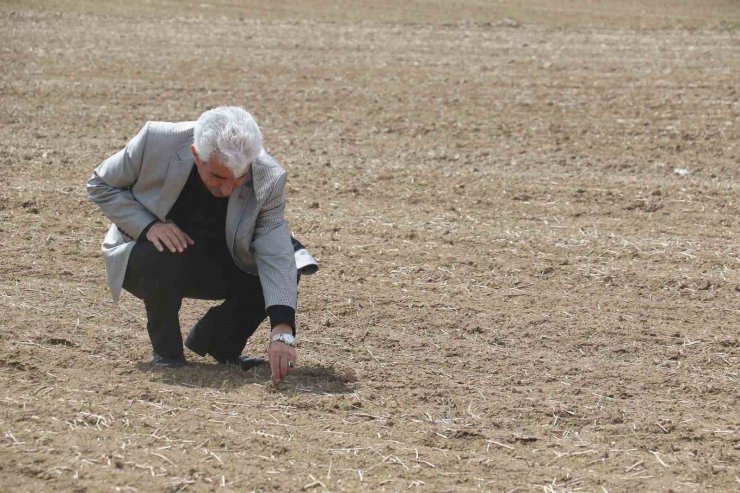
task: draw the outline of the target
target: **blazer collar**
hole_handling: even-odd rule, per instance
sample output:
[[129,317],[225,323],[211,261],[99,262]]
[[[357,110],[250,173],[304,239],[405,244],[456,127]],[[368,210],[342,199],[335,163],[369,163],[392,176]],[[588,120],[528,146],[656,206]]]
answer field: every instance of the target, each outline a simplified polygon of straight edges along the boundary
[[254,195],[259,202],[263,202],[269,191],[270,179],[270,175],[265,169],[265,165],[257,158],[250,165],[251,180],[242,185],[237,193],[242,200],[245,200],[249,198],[253,189]]
[[261,158],[257,158],[252,162],[251,166],[252,180],[251,184],[254,189],[255,196],[261,203],[266,198],[267,194],[270,190],[271,178],[272,178],[269,166],[262,162]]
[[177,150],[177,155],[181,161],[185,162],[189,161],[190,162],[195,162],[190,148],[191,143],[190,143]]

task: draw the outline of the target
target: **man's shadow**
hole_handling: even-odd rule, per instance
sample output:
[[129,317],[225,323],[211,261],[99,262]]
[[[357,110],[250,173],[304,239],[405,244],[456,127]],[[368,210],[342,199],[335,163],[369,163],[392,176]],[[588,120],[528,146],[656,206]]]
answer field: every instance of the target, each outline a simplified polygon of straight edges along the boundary
[[[268,384],[271,380],[270,367],[266,364],[246,370],[233,366],[211,363],[191,362],[186,367],[178,368],[160,368],[146,362],[138,362],[137,366],[139,370],[149,372],[158,380],[165,384],[196,388],[212,388],[224,391],[233,391],[246,385],[261,384]],[[275,387],[279,392],[295,394],[307,393],[320,394],[344,394],[354,392],[354,384],[357,380],[355,376],[345,371],[338,370],[330,366],[298,366],[280,383]]]

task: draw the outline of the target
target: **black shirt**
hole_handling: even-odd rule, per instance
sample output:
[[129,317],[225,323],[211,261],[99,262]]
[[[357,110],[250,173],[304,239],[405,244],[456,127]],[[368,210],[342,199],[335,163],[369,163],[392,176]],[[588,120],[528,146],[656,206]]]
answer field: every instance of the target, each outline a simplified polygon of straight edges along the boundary
[[228,197],[217,197],[211,194],[202,182],[196,166],[193,167],[187,181],[181,193],[169,213],[168,218],[193,239],[195,243],[192,247],[200,250],[211,259],[222,261],[230,260],[230,256],[226,243],[225,233],[226,213],[228,202]]
[[[233,262],[226,244],[225,228],[228,197],[217,197],[211,194],[202,181],[195,165],[194,165],[183,189],[169,213],[168,218],[193,239],[195,244],[187,248],[196,248],[209,258],[224,263]],[[267,308],[272,328],[281,323],[286,323],[291,326],[295,335],[295,311],[292,307],[284,305],[274,305]],[[144,240],[149,229],[157,220],[144,229],[139,239]]]

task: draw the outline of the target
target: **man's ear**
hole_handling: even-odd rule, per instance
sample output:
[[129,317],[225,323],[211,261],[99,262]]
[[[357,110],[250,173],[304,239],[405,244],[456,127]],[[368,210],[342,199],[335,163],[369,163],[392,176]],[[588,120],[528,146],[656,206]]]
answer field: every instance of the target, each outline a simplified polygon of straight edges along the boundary
[[200,166],[202,163],[198,155],[194,144],[191,144],[190,149],[194,159],[196,166]]

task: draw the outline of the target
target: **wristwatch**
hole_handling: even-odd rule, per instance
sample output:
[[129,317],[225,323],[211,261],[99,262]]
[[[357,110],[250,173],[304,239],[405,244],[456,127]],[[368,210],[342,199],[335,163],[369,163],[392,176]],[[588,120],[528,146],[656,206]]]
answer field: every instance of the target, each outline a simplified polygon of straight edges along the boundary
[[295,347],[296,343],[296,338],[292,334],[288,333],[280,333],[278,334],[272,335],[271,340],[270,338],[270,343],[275,342],[282,342],[288,346]]

